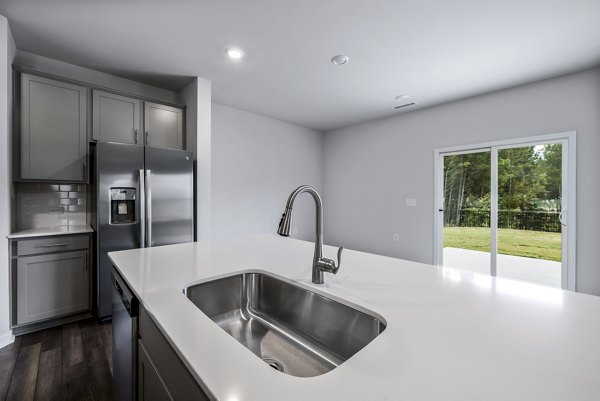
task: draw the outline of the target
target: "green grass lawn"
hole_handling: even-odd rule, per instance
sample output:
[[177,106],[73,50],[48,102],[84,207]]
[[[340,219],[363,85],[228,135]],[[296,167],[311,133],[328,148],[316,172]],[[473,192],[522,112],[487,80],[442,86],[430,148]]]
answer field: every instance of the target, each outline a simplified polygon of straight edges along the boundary
[[[509,229],[498,229],[498,252],[502,254],[535,258],[556,261],[561,261],[561,234],[545,232]],[[490,252],[490,229],[477,227],[444,227],[444,247],[450,247],[481,251]]]

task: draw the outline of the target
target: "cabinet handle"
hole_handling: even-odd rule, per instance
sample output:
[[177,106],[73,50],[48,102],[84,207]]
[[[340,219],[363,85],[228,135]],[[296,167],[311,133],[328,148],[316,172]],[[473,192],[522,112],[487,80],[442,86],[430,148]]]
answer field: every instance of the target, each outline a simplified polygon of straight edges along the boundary
[[86,163],[84,162],[82,166],[83,172],[83,180],[86,180],[87,179],[86,174],[87,172],[86,167]]
[[136,129],[134,129],[134,138],[135,144],[138,144],[139,140],[138,139],[138,130]]
[[56,243],[54,244],[46,244],[38,246],[40,247],[50,247],[63,246],[67,246],[71,244],[69,243]]
[[145,132],[146,140],[146,145],[149,145],[150,143],[150,133],[148,130]]

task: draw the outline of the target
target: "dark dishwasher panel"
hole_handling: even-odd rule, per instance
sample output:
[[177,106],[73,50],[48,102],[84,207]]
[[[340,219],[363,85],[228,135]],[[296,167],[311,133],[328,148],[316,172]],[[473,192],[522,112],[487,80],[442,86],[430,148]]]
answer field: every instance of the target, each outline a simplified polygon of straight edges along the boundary
[[112,327],[112,338],[113,342],[112,346],[113,358],[113,390],[115,401],[132,401],[136,400],[136,386],[137,350],[138,328],[138,316],[139,310],[138,301],[134,294],[128,287],[118,272],[113,268],[111,277],[113,290]]

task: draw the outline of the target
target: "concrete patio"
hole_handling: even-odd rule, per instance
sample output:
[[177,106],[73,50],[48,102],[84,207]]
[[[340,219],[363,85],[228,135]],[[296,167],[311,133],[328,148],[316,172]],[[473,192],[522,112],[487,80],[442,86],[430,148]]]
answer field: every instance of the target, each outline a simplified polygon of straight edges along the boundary
[[[499,254],[497,262],[497,276],[539,284],[557,288],[561,288],[561,263],[547,260],[516,256]],[[490,253],[486,252],[455,248],[444,248],[443,257],[443,266],[453,267],[478,273],[486,274],[490,274]]]

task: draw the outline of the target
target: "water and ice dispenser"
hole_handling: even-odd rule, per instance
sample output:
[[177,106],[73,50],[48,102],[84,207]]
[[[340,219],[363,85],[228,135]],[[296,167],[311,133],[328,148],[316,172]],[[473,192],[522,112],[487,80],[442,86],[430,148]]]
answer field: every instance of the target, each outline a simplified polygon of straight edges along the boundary
[[110,224],[132,224],[136,223],[135,203],[136,197],[136,188],[110,188]]

